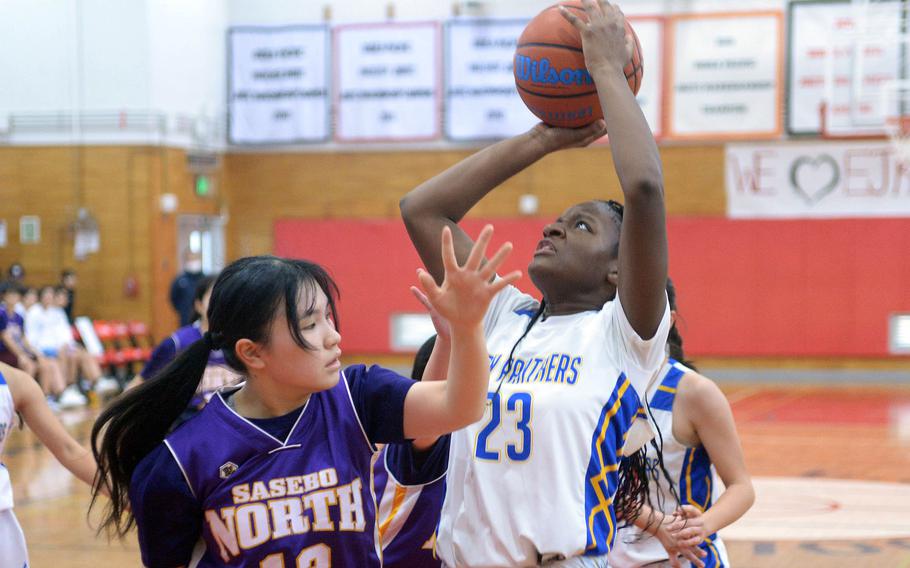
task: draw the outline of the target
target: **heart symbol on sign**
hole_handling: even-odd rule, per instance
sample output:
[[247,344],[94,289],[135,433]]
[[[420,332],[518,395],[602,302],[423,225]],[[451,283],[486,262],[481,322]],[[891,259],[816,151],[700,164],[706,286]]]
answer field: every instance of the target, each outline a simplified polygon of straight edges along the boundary
[[793,190],[810,205],[816,204],[835,189],[840,179],[840,171],[836,161],[830,154],[822,154],[816,157],[802,156],[794,161],[790,169],[790,180]]

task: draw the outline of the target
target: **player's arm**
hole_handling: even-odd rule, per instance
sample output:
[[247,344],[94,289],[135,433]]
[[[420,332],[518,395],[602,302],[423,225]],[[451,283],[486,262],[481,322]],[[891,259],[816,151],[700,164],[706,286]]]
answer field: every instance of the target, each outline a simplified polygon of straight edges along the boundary
[[580,129],[560,129],[539,125],[528,132],[494,144],[468,157],[410,191],[400,202],[400,208],[405,225],[412,241],[425,266],[437,283],[442,282],[443,268],[439,254],[441,229],[447,225],[453,232],[456,255],[459,262],[465,262],[473,242],[457,225],[469,210],[485,196],[498,186],[551,152],[564,148],[588,145],[604,134],[603,121],[598,121],[588,127]]
[[[412,286],[411,291],[430,313],[436,333],[436,338],[431,354],[423,371],[422,382],[444,381],[447,377],[449,361],[451,356],[451,333],[449,324],[434,308],[427,297],[417,288]],[[413,440],[412,445],[417,451],[426,451],[433,447],[439,437],[432,437],[428,438],[420,438]]]
[[493,281],[494,273],[511,251],[511,243],[504,244],[487,264],[482,264],[486,247],[492,237],[492,227],[486,226],[462,267],[456,260],[452,234],[449,229],[443,229],[441,243],[445,279],[440,287],[427,272],[419,271],[419,279],[423,291],[439,314],[450,323],[451,349],[445,381],[419,383],[410,388],[404,402],[404,436],[411,439],[436,437],[454,431],[479,420],[483,415],[489,376],[489,363],[482,323],[483,317],[492,298],[506,286],[518,279],[520,272],[514,272]]
[[624,196],[624,212],[620,242],[618,292],[626,317],[638,335],[646,340],[654,336],[664,315],[668,257],[662,169],[659,153],[653,136],[629,86],[623,70],[631,55],[632,39],[625,34],[625,19],[620,10],[605,0],[582,0],[590,23],[585,22],[564,8],[560,11],[581,33],[586,65],[595,83],[610,137],[610,146],[616,171]]
[[[678,390],[677,396],[683,398],[677,402],[685,405],[685,412],[725,486],[724,494],[701,516],[704,524],[704,536],[710,535],[727,526],[743,516],[754,503],[755,495],[750,476],[746,467],[743,452],[729,403],[718,385],[705,378],[691,373],[682,379],[692,383]],[[688,537],[687,529],[682,529],[682,538]]]
[[97,470],[97,465],[90,451],[73,439],[47,405],[43,392],[33,378],[18,370],[4,367],[4,376],[7,380],[17,411],[28,426],[61,464],[81,480],[91,486]]
[[12,330],[8,328],[0,332],[0,338],[7,347],[9,351],[13,353],[18,359],[27,358],[28,354],[15,340],[12,334]]

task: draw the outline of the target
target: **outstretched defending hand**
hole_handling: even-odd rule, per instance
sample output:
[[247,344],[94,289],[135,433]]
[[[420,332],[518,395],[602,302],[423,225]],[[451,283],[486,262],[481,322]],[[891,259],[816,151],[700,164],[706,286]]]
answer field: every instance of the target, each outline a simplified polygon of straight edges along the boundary
[[499,291],[520,278],[522,272],[514,271],[493,281],[496,270],[511,253],[513,244],[506,242],[486,264],[482,262],[488,245],[493,235],[493,226],[486,225],[472,248],[468,258],[463,266],[459,266],[455,254],[452,234],[449,227],[444,228],[442,234],[442,259],[445,272],[442,286],[437,286],[430,274],[418,268],[418,279],[425,295],[440,316],[447,320],[453,328],[475,326],[480,324],[491,300]]
[[626,34],[625,18],[621,10],[606,0],[581,0],[589,21],[586,22],[564,7],[559,8],[561,15],[580,32],[587,70],[592,74],[597,70],[607,67],[612,71],[621,72],[632,57],[633,39]]
[[449,324],[437,311],[424,293],[420,291],[417,287],[411,285],[410,289],[412,293],[416,298],[426,309],[431,318],[435,330],[438,338],[447,341],[451,338],[451,332]]

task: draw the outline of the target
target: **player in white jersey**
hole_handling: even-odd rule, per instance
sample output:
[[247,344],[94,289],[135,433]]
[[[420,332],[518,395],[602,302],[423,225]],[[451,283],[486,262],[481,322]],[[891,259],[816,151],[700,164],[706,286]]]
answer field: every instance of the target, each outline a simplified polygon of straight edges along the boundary
[[[67,432],[48,406],[42,391],[33,378],[21,371],[0,362],[0,456],[2,456],[5,441],[17,421],[17,413],[41,441],[63,465],[84,482],[91,484],[96,471],[96,465],[89,450],[79,445]],[[13,511],[13,492],[8,470],[0,463],[0,567],[28,568],[28,557],[24,536]]]
[[[552,151],[589,144],[609,130],[614,164],[627,205],[596,200],[573,206],[547,227],[529,266],[529,275],[544,297],[542,303],[510,286],[492,302],[484,322],[490,361],[488,407],[483,420],[452,434],[446,497],[437,537],[437,552],[446,566],[605,566],[616,528],[616,512],[643,495],[617,495],[619,457],[638,448],[624,445],[647,385],[665,360],[665,340],[671,323],[666,298],[667,246],[661,165],[655,142],[622,72],[630,53],[621,12],[607,2],[585,1],[589,24],[561,11],[581,31],[586,65],[594,79],[606,119],[577,130],[537,126],[529,132],[484,149],[414,189],[401,202],[402,214],[410,236],[428,269],[439,282],[444,274],[438,258],[440,228],[448,225],[455,233],[459,257],[464,258],[472,243],[456,224],[474,205],[497,186]],[[635,516],[634,505],[624,515]]]
[[[661,380],[648,391],[648,408],[639,411],[649,414],[660,435],[647,446],[646,456],[650,479],[649,505],[655,509],[654,517],[644,512],[634,525],[621,528],[609,557],[610,565],[619,568],[668,565],[674,567],[692,564],[709,568],[729,567],[730,563],[724,545],[716,533],[742,516],[754,503],[754,492],[728,401],[716,384],[686,365],[682,339],[674,323],[668,340],[670,358],[660,371]],[[676,318],[676,292],[670,282],[667,289],[673,322]],[[687,549],[691,546],[699,547],[698,559]],[[673,535],[666,529],[674,524],[678,530]],[[684,529],[680,527],[680,518],[685,518]]]

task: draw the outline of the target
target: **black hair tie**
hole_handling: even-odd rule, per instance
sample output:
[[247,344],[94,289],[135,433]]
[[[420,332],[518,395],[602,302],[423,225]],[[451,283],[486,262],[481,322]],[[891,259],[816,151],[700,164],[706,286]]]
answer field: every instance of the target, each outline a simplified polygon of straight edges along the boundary
[[220,333],[213,333],[206,331],[203,335],[203,340],[210,351],[219,350],[221,346],[222,334]]

